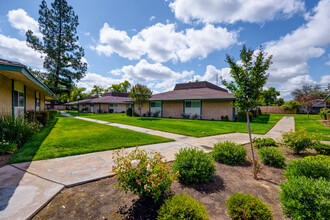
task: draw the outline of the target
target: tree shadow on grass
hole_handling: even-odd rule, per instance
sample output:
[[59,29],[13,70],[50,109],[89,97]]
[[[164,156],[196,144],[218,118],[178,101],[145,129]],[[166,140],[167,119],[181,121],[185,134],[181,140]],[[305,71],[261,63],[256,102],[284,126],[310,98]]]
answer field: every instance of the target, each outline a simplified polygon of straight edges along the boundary
[[263,114],[257,117],[258,118],[253,119],[251,123],[256,124],[268,124],[270,118],[270,114]]
[[141,118],[143,119],[140,118],[136,120],[147,121],[157,121],[161,119],[159,118]]
[[119,212],[121,215],[125,215],[127,220],[139,220],[152,219],[156,219],[158,214],[157,213],[157,212],[166,199],[174,195],[172,192],[160,197],[156,204],[152,198],[140,198],[134,201],[133,200],[133,205],[131,207],[127,207],[127,205],[125,205],[119,208]]
[[13,155],[10,161],[10,164],[24,162],[32,161],[32,160],[38,151],[40,147],[44,141],[48,136],[56,124],[59,119],[57,118],[56,118],[40,130],[37,134],[33,135],[23,147]]

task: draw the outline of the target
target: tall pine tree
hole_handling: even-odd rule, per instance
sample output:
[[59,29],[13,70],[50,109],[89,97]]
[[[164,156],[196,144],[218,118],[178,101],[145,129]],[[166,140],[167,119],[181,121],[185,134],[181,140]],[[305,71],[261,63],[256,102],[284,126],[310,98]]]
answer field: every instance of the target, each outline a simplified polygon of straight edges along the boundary
[[66,0],[56,0],[51,4],[51,8],[48,8],[46,1],[43,0],[40,6],[38,23],[39,21],[39,31],[44,36],[40,39],[30,30],[26,31],[27,45],[37,51],[41,52],[44,57],[44,61],[43,65],[49,72],[47,79],[47,85],[53,90],[55,94],[60,95],[64,93],[70,94],[70,90],[74,85],[74,81],[78,81],[83,78],[87,69],[87,63],[83,62],[82,59],[84,55],[84,51],[82,47],[78,45],[77,26],[79,25],[78,18],[75,14],[72,6],[69,6]]

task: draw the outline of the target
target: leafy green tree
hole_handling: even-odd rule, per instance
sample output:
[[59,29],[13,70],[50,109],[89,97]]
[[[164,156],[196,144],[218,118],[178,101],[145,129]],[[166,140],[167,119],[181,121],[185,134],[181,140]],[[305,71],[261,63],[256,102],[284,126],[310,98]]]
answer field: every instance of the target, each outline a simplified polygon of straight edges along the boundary
[[290,110],[299,109],[301,105],[300,104],[298,101],[292,100],[287,102],[285,102],[282,106],[281,105],[282,109],[286,110]]
[[249,134],[250,144],[252,153],[253,173],[255,179],[257,179],[257,175],[256,162],[254,156],[254,152],[252,142],[250,123],[249,114],[249,110],[257,107],[258,103],[257,101],[260,97],[262,93],[262,89],[266,82],[268,77],[267,71],[271,63],[272,56],[267,57],[267,54],[263,50],[261,46],[255,57],[253,50],[249,49],[244,45],[240,53],[241,64],[237,62],[235,62],[233,58],[228,55],[226,57],[226,61],[230,66],[231,69],[230,74],[234,81],[228,82],[222,79],[222,84],[224,85],[235,95],[236,99],[234,105],[242,111],[245,111],[247,116],[247,123]]
[[279,94],[281,93],[274,88],[275,87],[271,87],[267,90],[263,90],[261,94],[259,101],[261,104],[262,105],[269,106],[278,104],[277,103],[277,96],[281,95]]
[[[51,4],[51,8],[48,8],[46,1],[44,0],[40,3],[39,18],[38,20],[40,33],[44,36],[40,39],[30,30],[26,31],[27,45],[37,51],[42,53],[44,57],[44,61],[43,65],[45,69],[47,69],[49,73],[45,81],[57,96],[58,95],[65,93],[69,94],[74,84],[74,81],[78,81],[83,78],[87,69],[87,63],[83,62],[82,59],[84,55],[84,50],[78,43],[79,38],[77,35],[78,17],[74,12],[73,8],[67,4],[67,0],[55,0]],[[53,101],[51,105],[55,105]]]
[[134,103],[134,105],[137,105],[139,112],[140,118],[142,118],[142,114],[141,111],[144,103],[148,101],[152,96],[152,91],[145,86],[144,85],[136,84],[136,85],[132,87],[130,93],[129,91],[129,96],[132,100]]
[[276,102],[277,107],[278,106],[282,106],[284,103],[284,99],[283,98],[279,98]]
[[91,93],[89,94],[90,96],[99,97],[103,95],[105,91],[105,89],[96,85],[94,85],[92,91],[91,89]]
[[126,80],[124,82],[117,84],[113,84],[105,90],[107,91],[105,92],[128,92],[131,86],[130,82]]
[[328,87],[324,90],[322,90],[320,85],[316,84],[317,85],[310,85],[306,84],[301,87],[303,88],[298,88],[294,90],[291,94],[294,96],[294,100],[298,101],[304,96],[306,96],[311,95],[315,97],[315,99],[324,99],[329,95],[327,90],[329,87],[329,84]]
[[299,100],[302,106],[305,107],[305,108],[307,112],[307,116],[309,119],[309,114],[312,109],[313,105],[313,101],[316,99],[316,95],[313,95],[313,93],[308,94],[310,95],[305,95],[301,96]]

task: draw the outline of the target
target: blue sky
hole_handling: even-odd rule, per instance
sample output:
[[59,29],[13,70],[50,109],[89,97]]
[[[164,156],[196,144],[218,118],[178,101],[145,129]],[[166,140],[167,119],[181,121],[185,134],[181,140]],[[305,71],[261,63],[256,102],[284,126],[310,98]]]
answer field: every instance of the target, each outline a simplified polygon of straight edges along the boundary
[[[142,0],[138,1],[130,0],[113,1],[103,0],[94,1],[80,0],[69,0],[79,18],[78,34],[80,38],[79,42],[85,50],[85,59],[88,64],[88,70],[85,78],[78,82],[78,87],[86,87],[89,91],[94,84],[107,88],[113,83],[118,83],[124,80],[129,80],[132,84],[139,83],[147,85],[156,93],[170,90],[174,87],[175,83],[186,82],[193,79],[206,80],[215,83],[216,76],[220,76],[225,79],[230,80],[228,64],[224,61],[226,54],[230,54],[238,60],[239,51],[244,44],[253,49],[257,49],[261,44],[267,53],[273,55],[273,64],[269,70],[270,76],[266,87],[273,86],[280,90],[283,98],[289,99],[292,90],[306,83],[311,84],[320,84],[325,87],[330,81],[330,0],[311,0],[307,1],[297,0],[270,0],[264,1],[246,0],[226,1],[204,0],[187,1],[183,0]],[[21,62],[36,69],[42,69],[42,59],[39,54],[26,46],[25,41],[25,31],[31,29],[38,35],[38,13],[40,1],[32,0],[0,0],[0,57]]]

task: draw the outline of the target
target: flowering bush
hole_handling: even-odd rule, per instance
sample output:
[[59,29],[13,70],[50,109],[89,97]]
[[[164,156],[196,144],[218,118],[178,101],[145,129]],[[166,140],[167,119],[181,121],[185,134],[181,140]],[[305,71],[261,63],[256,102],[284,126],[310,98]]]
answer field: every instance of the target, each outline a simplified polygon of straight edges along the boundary
[[152,197],[156,203],[161,195],[170,190],[171,185],[178,174],[173,174],[170,172],[170,168],[168,164],[163,160],[163,156],[158,153],[148,153],[144,150],[136,149],[128,154],[123,155],[121,150],[116,151],[114,156],[115,164],[112,169],[118,179],[118,183],[116,186],[126,192],[129,191],[141,196],[146,197]]

